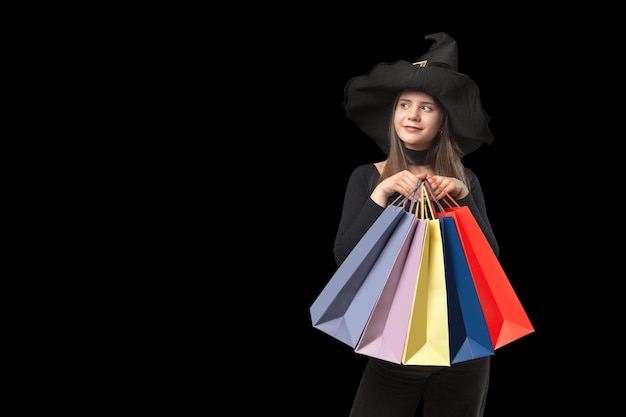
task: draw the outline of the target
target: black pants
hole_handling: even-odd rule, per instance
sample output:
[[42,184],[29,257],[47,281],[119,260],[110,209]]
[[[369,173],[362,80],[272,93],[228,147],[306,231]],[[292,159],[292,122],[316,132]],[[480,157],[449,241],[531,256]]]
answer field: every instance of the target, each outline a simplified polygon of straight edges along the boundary
[[352,406],[350,417],[414,417],[419,405],[423,400],[423,417],[483,417],[488,388],[491,356],[487,357],[456,363],[449,367],[435,366],[418,366],[400,365],[372,358],[368,360]]

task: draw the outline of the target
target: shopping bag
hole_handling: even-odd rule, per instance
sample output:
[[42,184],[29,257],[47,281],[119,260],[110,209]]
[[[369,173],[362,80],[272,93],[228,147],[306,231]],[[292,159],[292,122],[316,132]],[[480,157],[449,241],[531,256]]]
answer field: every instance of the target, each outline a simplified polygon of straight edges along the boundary
[[535,331],[524,308],[494,252],[468,207],[463,207],[446,209],[453,217],[456,223],[466,256],[490,333],[493,347],[497,349]]
[[497,349],[535,331],[526,312],[500,263],[478,223],[468,207],[459,205],[447,192],[445,198],[441,200],[448,206],[444,208],[444,216],[453,217],[457,229],[489,331],[493,348]]
[[[442,236],[439,219],[430,217],[425,219],[426,225],[423,247],[408,325],[402,360],[403,365],[430,365],[451,366],[450,356],[448,321],[448,307]],[[422,210],[426,204],[432,217],[433,211],[425,191],[422,189]]]
[[310,313],[313,326],[352,347],[356,346],[373,308],[389,275],[411,225],[414,215],[408,212],[404,204],[397,205],[393,204],[386,208],[342,263],[310,307]]
[[447,216],[440,219],[442,232],[448,307],[449,335],[449,341],[451,360],[452,364],[495,354],[486,320],[483,312],[456,226],[452,217]]
[[440,223],[443,242],[444,259],[448,308],[449,340],[451,364],[494,354],[489,331],[482,309],[460,238],[453,218],[444,214],[444,208],[435,196],[430,183],[426,182],[423,187],[428,191],[436,217],[440,219]]
[[422,253],[426,228],[426,221],[415,216],[393,269],[370,316],[362,335],[355,349],[357,353],[399,364],[402,363],[404,348]]

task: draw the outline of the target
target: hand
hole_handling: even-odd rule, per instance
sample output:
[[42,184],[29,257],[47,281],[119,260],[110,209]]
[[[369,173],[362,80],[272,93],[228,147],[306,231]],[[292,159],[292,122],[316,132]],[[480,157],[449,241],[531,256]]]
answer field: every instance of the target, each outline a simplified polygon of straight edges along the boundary
[[403,170],[383,180],[373,191],[371,197],[375,202],[381,206],[386,206],[389,198],[396,193],[399,193],[404,196],[409,196],[416,187],[419,179],[425,180],[428,174],[424,173],[418,175],[413,173],[408,170]]
[[445,198],[446,192],[456,200],[464,198],[469,194],[469,190],[465,184],[457,178],[440,176],[435,175],[427,177],[437,199]]

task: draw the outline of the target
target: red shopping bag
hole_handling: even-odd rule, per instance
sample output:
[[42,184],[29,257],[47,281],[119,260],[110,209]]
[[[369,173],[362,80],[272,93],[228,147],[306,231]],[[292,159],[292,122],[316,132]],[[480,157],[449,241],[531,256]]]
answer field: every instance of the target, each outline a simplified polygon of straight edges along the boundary
[[485,318],[487,323],[492,342],[493,348],[497,349],[535,331],[526,312],[500,263],[478,223],[468,207],[459,205],[447,192],[443,201],[448,205],[440,215],[452,217],[457,228]]

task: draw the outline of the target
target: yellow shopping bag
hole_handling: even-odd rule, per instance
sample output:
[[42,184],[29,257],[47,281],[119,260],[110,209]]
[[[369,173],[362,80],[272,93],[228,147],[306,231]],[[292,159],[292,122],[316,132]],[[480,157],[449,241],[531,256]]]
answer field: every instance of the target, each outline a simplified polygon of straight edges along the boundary
[[[439,220],[434,218],[432,208],[428,208],[431,216],[427,221],[423,248],[407,333],[403,355],[403,364],[412,365],[450,366],[451,362],[450,356],[447,295],[442,235]],[[425,204],[421,207],[431,205],[423,192]]]

